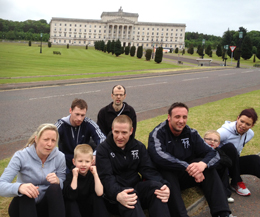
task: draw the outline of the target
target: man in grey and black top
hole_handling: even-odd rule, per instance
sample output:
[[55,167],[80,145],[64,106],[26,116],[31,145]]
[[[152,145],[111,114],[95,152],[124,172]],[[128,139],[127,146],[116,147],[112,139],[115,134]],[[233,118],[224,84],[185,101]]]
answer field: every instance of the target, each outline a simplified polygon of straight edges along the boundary
[[148,151],[153,162],[158,168],[162,175],[170,184],[170,192],[171,192],[168,204],[171,216],[186,217],[188,216],[184,203],[181,196],[181,190],[189,188],[199,184],[203,191],[210,208],[211,214],[214,217],[228,217],[231,213],[227,202],[224,188],[216,170],[214,167],[220,158],[218,153],[215,150],[205,143],[196,130],[192,129],[186,124],[188,117],[188,106],[182,103],[174,103],[168,110],[168,119],[157,126],[149,135]]
[[131,118],[131,119],[133,123],[133,136],[135,135],[136,127],[136,114],[134,108],[126,103],[127,102],[123,102],[126,97],[126,90],[124,86],[120,85],[116,85],[112,88],[112,92],[111,97],[113,101],[108,105],[102,108],[99,112],[97,118],[97,123],[99,126],[102,132],[107,136],[108,134],[111,130],[112,123],[114,119],[115,118],[120,115],[126,115]]

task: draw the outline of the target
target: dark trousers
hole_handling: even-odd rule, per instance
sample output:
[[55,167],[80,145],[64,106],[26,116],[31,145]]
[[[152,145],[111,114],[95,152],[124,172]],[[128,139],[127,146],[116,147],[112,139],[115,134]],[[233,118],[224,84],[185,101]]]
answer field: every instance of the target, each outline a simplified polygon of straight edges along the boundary
[[232,166],[229,170],[229,175],[231,178],[231,185],[236,185],[237,183],[242,181],[242,179],[240,175],[245,174],[257,176],[259,179],[260,177],[260,157],[257,155],[250,155],[239,157],[237,150],[233,144],[232,143],[228,143],[221,147],[221,148],[229,157],[232,161]]
[[77,200],[65,200],[66,213],[66,217],[109,217],[110,215],[107,210],[103,197],[99,197],[95,194],[91,194],[86,200],[75,201]]
[[108,208],[111,213],[116,214],[120,214],[120,216],[125,217],[145,217],[145,215],[143,209],[148,209],[150,217],[170,217],[170,214],[168,208],[167,203],[163,203],[160,199],[158,199],[154,193],[155,190],[161,188],[162,184],[158,182],[149,180],[148,181],[140,182],[133,188],[135,189],[133,193],[136,193],[138,197],[137,202],[134,209],[129,209],[122,205],[118,202],[114,204],[108,202],[107,204],[109,208]]
[[161,171],[162,176],[169,182],[171,186],[170,191],[171,192],[170,197],[168,203],[169,210],[172,217],[188,217],[188,216],[181,194],[181,190],[182,190],[199,185],[202,189],[204,193],[206,199],[209,205],[211,214],[212,216],[218,213],[223,212],[230,212],[227,200],[225,191],[223,185],[217,172],[215,169],[205,169],[203,173],[206,178],[200,183],[196,183],[194,178],[185,171]]
[[20,197],[14,197],[9,207],[9,216],[12,217],[65,217],[65,210],[63,198],[61,190],[60,185],[56,184],[51,184],[47,190],[43,198],[40,202],[36,204],[34,198],[30,198],[25,195],[24,195]]
[[227,198],[231,196],[231,191],[229,185],[229,178],[228,169],[227,167],[223,167],[219,169],[217,169],[217,171],[223,184],[224,188],[224,189],[226,193]]

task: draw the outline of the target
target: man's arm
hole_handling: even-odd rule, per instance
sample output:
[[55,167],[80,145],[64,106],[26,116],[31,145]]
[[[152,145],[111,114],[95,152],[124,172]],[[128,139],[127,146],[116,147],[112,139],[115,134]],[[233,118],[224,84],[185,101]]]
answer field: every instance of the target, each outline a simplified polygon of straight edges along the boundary
[[107,149],[108,144],[104,142],[97,147],[96,164],[97,169],[102,185],[103,183],[104,191],[107,197],[113,201],[117,201],[116,196],[117,198],[118,193],[122,192],[124,189],[118,184],[115,176],[113,172],[113,168],[112,164],[110,160],[110,152],[108,148]]
[[103,142],[106,138],[106,137],[101,131],[99,127],[94,121],[89,118],[86,117],[84,121],[88,122],[90,130],[91,136],[93,139],[96,145],[98,145]]
[[105,113],[103,109],[101,109],[98,114],[97,119],[97,124],[102,132],[103,132],[104,135],[106,135],[110,132],[107,132],[106,127],[106,120]]
[[166,146],[169,144],[165,144],[169,141],[166,141],[166,133],[161,130],[161,128],[163,128],[166,123],[165,121],[158,126],[149,134],[148,147],[148,151],[151,158],[154,163],[161,168],[163,168],[167,170],[185,170],[188,166],[189,164],[185,161],[180,160],[172,155],[168,152],[166,150]]

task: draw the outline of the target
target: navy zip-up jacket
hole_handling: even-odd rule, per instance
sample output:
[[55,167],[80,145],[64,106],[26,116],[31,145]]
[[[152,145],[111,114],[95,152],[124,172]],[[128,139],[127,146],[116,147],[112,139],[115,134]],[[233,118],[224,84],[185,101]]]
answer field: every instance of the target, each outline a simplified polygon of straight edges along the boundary
[[74,151],[75,147],[79,144],[88,144],[90,139],[90,135],[92,137],[96,145],[98,145],[105,140],[106,137],[104,135],[101,131],[98,126],[94,121],[89,118],[85,117],[81,125],[77,127],[73,127],[70,123],[69,119],[70,115],[68,116],[63,118],[58,120],[58,121],[55,125],[57,126],[59,134],[59,140],[58,144],[59,150],[65,154],[66,162],[68,169],[67,171],[71,170],[73,165],[72,160],[74,155]]
[[[167,184],[169,186],[167,181],[163,179],[159,173],[154,166],[149,156],[144,144],[137,140],[136,141],[132,135],[124,150],[116,146],[115,142],[114,142],[112,133],[110,132],[106,140],[97,147],[96,162],[97,170],[101,181],[104,187],[104,192],[109,199],[115,202],[117,194],[127,188],[134,188],[135,185],[143,179],[157,181],[163,184]],[[141,179],[140,174],[142,177]]]
[[191,162],[195,159],[200,159],[205,163],[206,163],[208,168],[212,167],[218,162],[220,158],[218,152],[209,146],[200,136],[197,131],[191,128],[187,124],[184,128],[181,134],[177,137],[173,135],[170,129],[168,123],[168,119],[157,126],[155,128],[149,135],[148,148],[148,152],[153,162],[161,169],[174,171],[175,170],[186,170],[190,162]]

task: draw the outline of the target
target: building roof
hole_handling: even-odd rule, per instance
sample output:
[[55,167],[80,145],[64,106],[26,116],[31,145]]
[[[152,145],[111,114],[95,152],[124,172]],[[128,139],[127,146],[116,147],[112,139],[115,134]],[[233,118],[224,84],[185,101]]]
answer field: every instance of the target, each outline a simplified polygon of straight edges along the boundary
[[127,17],[139,17],[138,13],[133,13],[123,12],[123,10],[121,6],[119,10],[117,11],[119,12],[104,12],[101,14],[101,18],[104,16],[112,16]]

